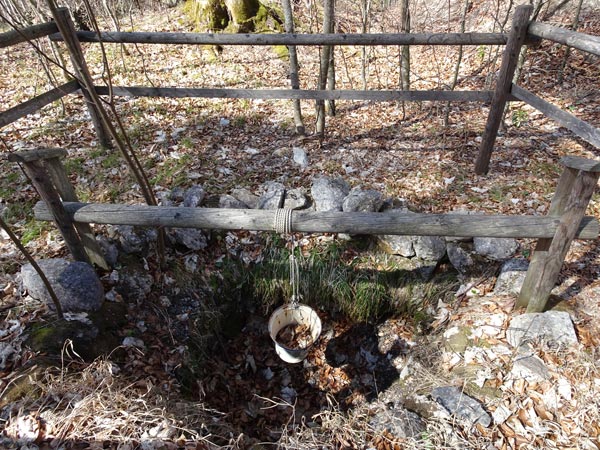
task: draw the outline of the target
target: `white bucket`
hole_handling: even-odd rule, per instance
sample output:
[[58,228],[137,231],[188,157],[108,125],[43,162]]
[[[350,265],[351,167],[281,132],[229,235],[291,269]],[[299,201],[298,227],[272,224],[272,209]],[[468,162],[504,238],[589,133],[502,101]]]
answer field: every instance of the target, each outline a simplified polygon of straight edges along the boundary
[[[298,363],[305,359],[310,349],[319,337],[322,329],[321,321],[316,311],[307,305],[300,304],[296,306],[288,305],[282,306],[275,310],[269,319],[268,328],[271,339],[274,341],[277,354],[284,361],[290,363]],[[306,325],[310,331],[312,342],[306,348],[289,348],[277,342],[277,336],[280,330],[289,325]]]

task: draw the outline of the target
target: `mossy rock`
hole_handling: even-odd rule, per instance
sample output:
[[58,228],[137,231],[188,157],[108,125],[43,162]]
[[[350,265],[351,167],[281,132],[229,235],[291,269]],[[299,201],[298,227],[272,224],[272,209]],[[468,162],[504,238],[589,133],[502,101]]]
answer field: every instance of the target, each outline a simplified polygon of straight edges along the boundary
[[49,369],[55,367],[60,361],[42,357],[31,360],[24,366],[19,369],[12,377],[12,381],[1,394],[0,399],[0,408],[24,398],[36,399],[41,392],[38,384],[44,377]]
[[75,352],[87,361],[91,361],[102,355],[108,354],[120,345],[120,339],[117,332],[126,323],[125,314],[126,310],[123,304],[105,302],[100,310],[89,317],[92,323],[88,323],[75,320],[70,321],[64,320],[58,320],[51,322],[40,322],[32,324],[28,330],[29,337],[26,342],[34,351],[49,355],[61,355],[67,341],[71,341]]

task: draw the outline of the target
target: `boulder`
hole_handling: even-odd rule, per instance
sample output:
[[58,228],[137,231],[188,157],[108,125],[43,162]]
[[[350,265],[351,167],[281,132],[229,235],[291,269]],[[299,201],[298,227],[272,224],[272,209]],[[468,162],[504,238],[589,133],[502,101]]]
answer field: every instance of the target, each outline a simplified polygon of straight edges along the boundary
[[439,262],[445,255],[446,251],[446,243],[444,238],[437,236],[416,236],[413,245],[417,257],[425,261]]
[[285,192],[285,188],[283,184],[276,182],[268,182],[263,185],[264,191],[259,200],[257,205],[258,209],[269,209],[269,210],[281,208],[283,204]]
[[515,253],[518,247],[518,244],[516,240],[511,238],[497,238],[475,237],[473,240],[475,252],[492,260],[501,261],[508,259]]
[[[101,306],[104,300],[104,292],[103,287],[93,268],[89,264],[82,262],[71,262],[58,258],[38,261],[38,263],[59,299],[63,312],[97,311]],[[51,309],[56,308],[40,276],[30,264],[25,264],[21,270],[23,284],[31,297],[44,301]]]
[[293,161],[302,168],[304,169],[304,168],[308,167],[309,163],[307,153],[305,149],[298,147],[294,147],[292,148],[293,156]]
[[232,190],[231,195],[237,199],[245,204],[248,208],[255,209],[258,207],[259,197],[251,192],[247,189],[243,188],[236,188]]
[[248,208],[247,204],[233,196],[228,194],[224,194],[219,197],[219,208],[240,209],[246,209]]
[[418,437],[424,432],[426,427],[424,422],[419,415],[397,404],[392,406],[380,405],[375,411],[371,411],[372,415],[369,424],[376,435],[380,435],[386,431],[396,438],[401,439],[408,439]]
[[379,235],[378,239],[381,245],[386,252],[390,254],[397,255],[408,258],[415,256],[414,244],[415,236],[393,235]]
[[492,423],[492,418],[483,408],[480,402],[473,398],[463,393],[462,389],[454,386],[435,387],[432,391],[432,398],[439,403],[451,414],[460,420],[465,422],[470,426],[477,424],[487,427]]
[[542,341],[552,347],[573,345],[578,342],[574,327],[569,313],[560,311],[547,311],[543,313],[528,313],[517,316],[512,319],[506,333],[508,342],[514,347],[520,347],[534,341]]
[[525,279],[529,264],[528,260],[522,259],[508,259],[502,266],[501,271],[497,279],[494,290],[494,294],[499,295],[509,295],[518,296]]
[[448,259],[455,269],[460,273],[464,274],[473,266],[474,262],[469,251],[467,251],[464,247],[455,241],[451,241],[446,243],[446,251]]
[[206,237],[202,230],[194,228],[174,228],[169,231],[169,237],[172,243],[183,246],[191,250],[202,250],[208,246],[208,242]]
[[187,189],[183,197],[183,207],[197,207],[201,205],[206,195],[206,193],[203,187],[199,185],[195,185]]
[[286,191],[285,196],[283,207],[287,209],[302,209],[307,207],[309,203],[308,199],[304,193],[299,189],[294,189]]
[[116,238],[120,245],[123,252],[127,254],[143,254],[147,252],[152,242],[156,241],[158,235],[156,228],[145,228],[126,225],[118,225],[109,229],[109,237]]
[[358,187],[352,189],[343,201],[342,208],[343,212],[376,212],[380,210],[383,204],[382,194],[380,192],[373,190],[363,190]]
[[324,176],[314,179],[311,189],[311,192],[315,205],[317,211],[342,211],[343,204],[345,197],[349,194],[350,189],[347,183],[341,178],[334,179]]

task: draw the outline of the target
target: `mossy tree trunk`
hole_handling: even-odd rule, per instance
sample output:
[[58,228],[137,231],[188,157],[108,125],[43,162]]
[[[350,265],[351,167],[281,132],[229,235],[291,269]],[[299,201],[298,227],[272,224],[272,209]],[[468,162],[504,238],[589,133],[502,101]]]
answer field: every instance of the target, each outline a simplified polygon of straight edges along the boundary
[[187,7],[188,13],[194,21],[200,31],[223,31],[239,33],[278,31],[283,31],[282,21],[277,13],[257,0],[188,0]]

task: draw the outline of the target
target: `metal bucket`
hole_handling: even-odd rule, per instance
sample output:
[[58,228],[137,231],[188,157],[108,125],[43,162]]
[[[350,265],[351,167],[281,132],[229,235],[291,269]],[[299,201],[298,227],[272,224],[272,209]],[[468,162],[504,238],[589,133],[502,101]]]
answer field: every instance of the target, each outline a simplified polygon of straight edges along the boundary
[[[309,350],[319,337],[322,329],[321,321],[315,310],[308,306],[303,304],[298,304],[297,306],[289,305],[282,306],[275,310],[271,316],[268,323],[268,328],[271,339],[274,341],[277,354],[284,361],[290,363],[297,363],[303,361],[307,355]],[[310,331],[312,342],[306,348],[290,348],[278,342],[277,337],[279,331],[289,325],[306,325]]]

